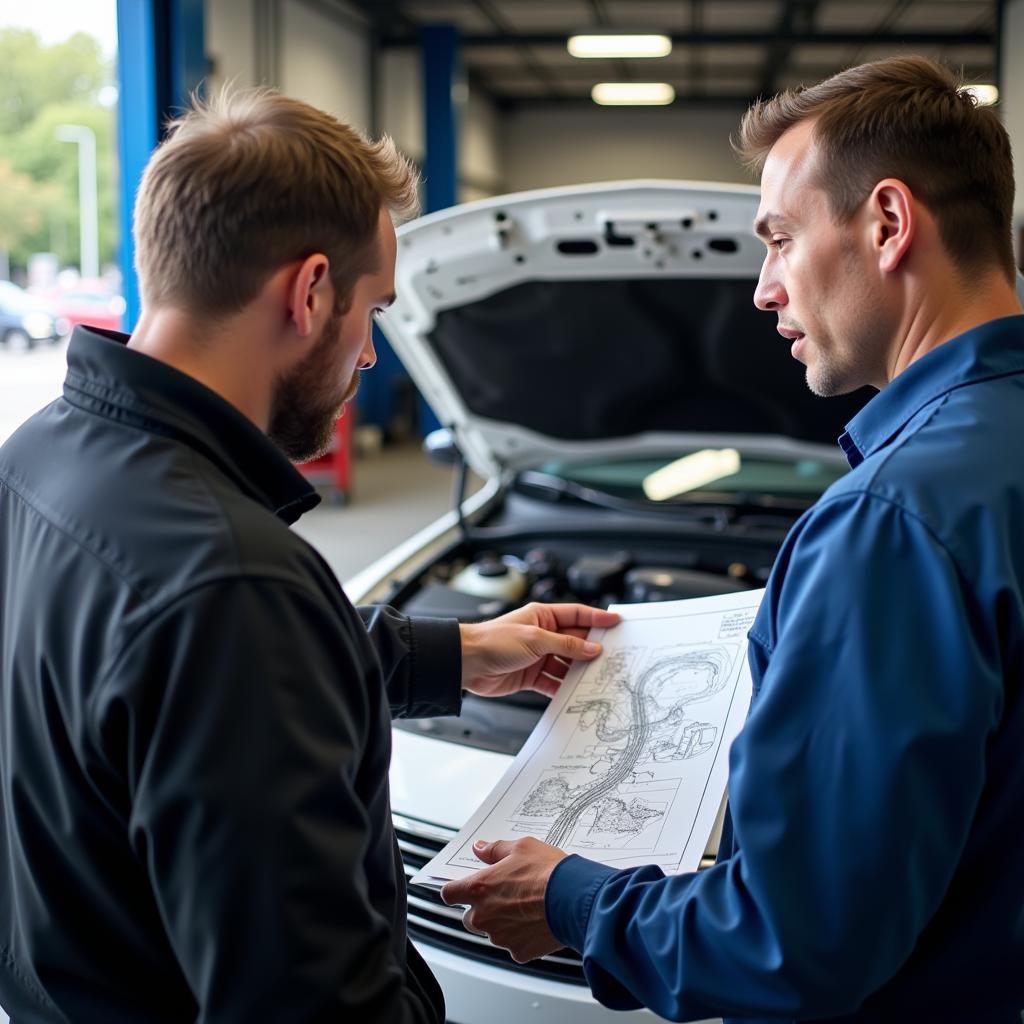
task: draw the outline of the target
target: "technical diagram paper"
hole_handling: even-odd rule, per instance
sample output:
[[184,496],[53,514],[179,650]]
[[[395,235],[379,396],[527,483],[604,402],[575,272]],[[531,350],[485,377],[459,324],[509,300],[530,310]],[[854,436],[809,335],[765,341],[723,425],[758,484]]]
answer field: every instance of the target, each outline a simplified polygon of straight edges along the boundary
[[565,850],[620,868],[655,863],[668,874],[697,869],[724,797],[728,773],[728,751],[747,714],[751,691],[745,639],[764,591],[760,590],[713,597],[638,605],[612,606],[623,618],[615,628],[590,632],[605,647],[596,662],[573,664],[557,694],[503,778],[458,835],[411,880],[416,884],[435,885],[469,874],[483,866],[471,851],[474,840],[515,839],[529,834]]

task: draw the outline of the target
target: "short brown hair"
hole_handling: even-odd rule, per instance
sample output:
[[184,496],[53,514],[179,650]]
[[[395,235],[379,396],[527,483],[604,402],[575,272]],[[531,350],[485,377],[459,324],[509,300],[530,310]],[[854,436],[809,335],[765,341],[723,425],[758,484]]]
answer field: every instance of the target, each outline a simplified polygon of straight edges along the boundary
[[788,90],[753,105],[743,116],[735,149],[748,168],[760,172],[771,148],[787,130],[808,119],[814,119],[813,137],[819,153],[818,182],[829,198],[830,209],[839,222],[850,219],[879,180],[889,176],[902,180],[935,216],[944,247],[963,275],[997,266],[1012,280],[1015,272],[1012,239],[1014,180],[1010,142],[997,114],[991,108],[981,107],[946,66],[922,57],[907,55],[852,67],[812,86]]
[[172,305],[216,319],[236,312],[253,300],[271,273],[283,265],[320,251],[327,255],[338,308],[344,308],[358,277],[376,269],[378,221],[383,208],[396,217],[413,215],[417,208],[418,174],[386,136],[374,144],[327,113],[267,88],[241,89],[226,86],[208,100],[194,98],[191,108],[171,124],[169,135],[150,158],[138,190],[134,218],[135,258],[144,305]]

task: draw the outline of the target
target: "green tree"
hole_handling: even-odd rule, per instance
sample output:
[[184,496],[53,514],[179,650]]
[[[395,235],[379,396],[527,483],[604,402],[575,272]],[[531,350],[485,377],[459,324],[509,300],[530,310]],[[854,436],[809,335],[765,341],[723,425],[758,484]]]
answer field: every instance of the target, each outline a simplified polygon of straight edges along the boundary
[[29,125],[49,103],[83,101],[98,103],[99,89],[113,81],[113,70],[109,63],[104,61],[99,42],[81,31],[60,44],[45,47],[33,31],[7,28],[0,31],[0,137],[10,135]]
[[0,33],[0,190],[9,185],[13,197],[0,197],[0,248],[6,249],[13,265],[23,268],[31,252],[55,251],[62,265],[79,263],[78,147],[55,138],[58,124],[75,124],[89,127],[96,134],[100,261],[106,263],[114,260],[118,246],[116,129],[115,110],[100,103],[101,89],[114,83],[113,63],[104,59],[98,40],[80,31],[60,44],[45,46],[31,30],[5,29]]
[[52,103],[44,107],[27,127],[9,138],[6,153],[14,169],[41,184],[51,186],[53,201],[47,223],[48,235],[34,238],[35,251],[42,249],[56,252],[62,264],[77,264],[79,260],[78,146],[57,140],[57,127],[62,124],[82,125],[91,129],[96,137],[100,261],[109,262],[116,257],[117,240],[115,123],[113,111],[98,105],[79,103]]
[[41,186],[26,175],[18,173],[7,160],[0,158],[0,250],[8,253],[12,261],[22,264],[26,261],[30,252],[43,248],[42,244],[25,244],[46,237],[47,217],[61,201],[58,191],[51,186]]

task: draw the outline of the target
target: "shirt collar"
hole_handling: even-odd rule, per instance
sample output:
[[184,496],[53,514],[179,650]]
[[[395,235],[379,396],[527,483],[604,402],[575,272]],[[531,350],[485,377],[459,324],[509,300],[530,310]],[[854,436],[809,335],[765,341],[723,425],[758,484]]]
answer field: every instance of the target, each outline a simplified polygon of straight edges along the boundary
[[864,406],[848,424],[838,441],[852,468],[895,438],[922,408],[957,388],[997,377],[1024,371],[1024,315],[1015,315],[988,321],[938,346],[911,364]]
[[127,347],[128,336],[117,332],[76,326],[67,353],[68,366],[63,395],[71,403],[107,418],[135,422],[145,430],[173,437],[194,448],[216,464],[244,490],[290,525],[321,501],[313,488],[269,438],[228,401],[190,376],[158,360]]

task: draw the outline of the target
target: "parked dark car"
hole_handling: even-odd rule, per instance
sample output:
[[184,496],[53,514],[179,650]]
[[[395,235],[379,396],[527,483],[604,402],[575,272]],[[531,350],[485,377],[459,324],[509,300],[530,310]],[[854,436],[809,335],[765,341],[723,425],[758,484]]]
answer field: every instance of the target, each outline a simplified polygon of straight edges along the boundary
[[12,350],[29,350],[39,344],[56,342],[68,332],[69,324],[58,316],[41,301],[30,295],[23,289],[8,281],[0,281],[0,345]]

